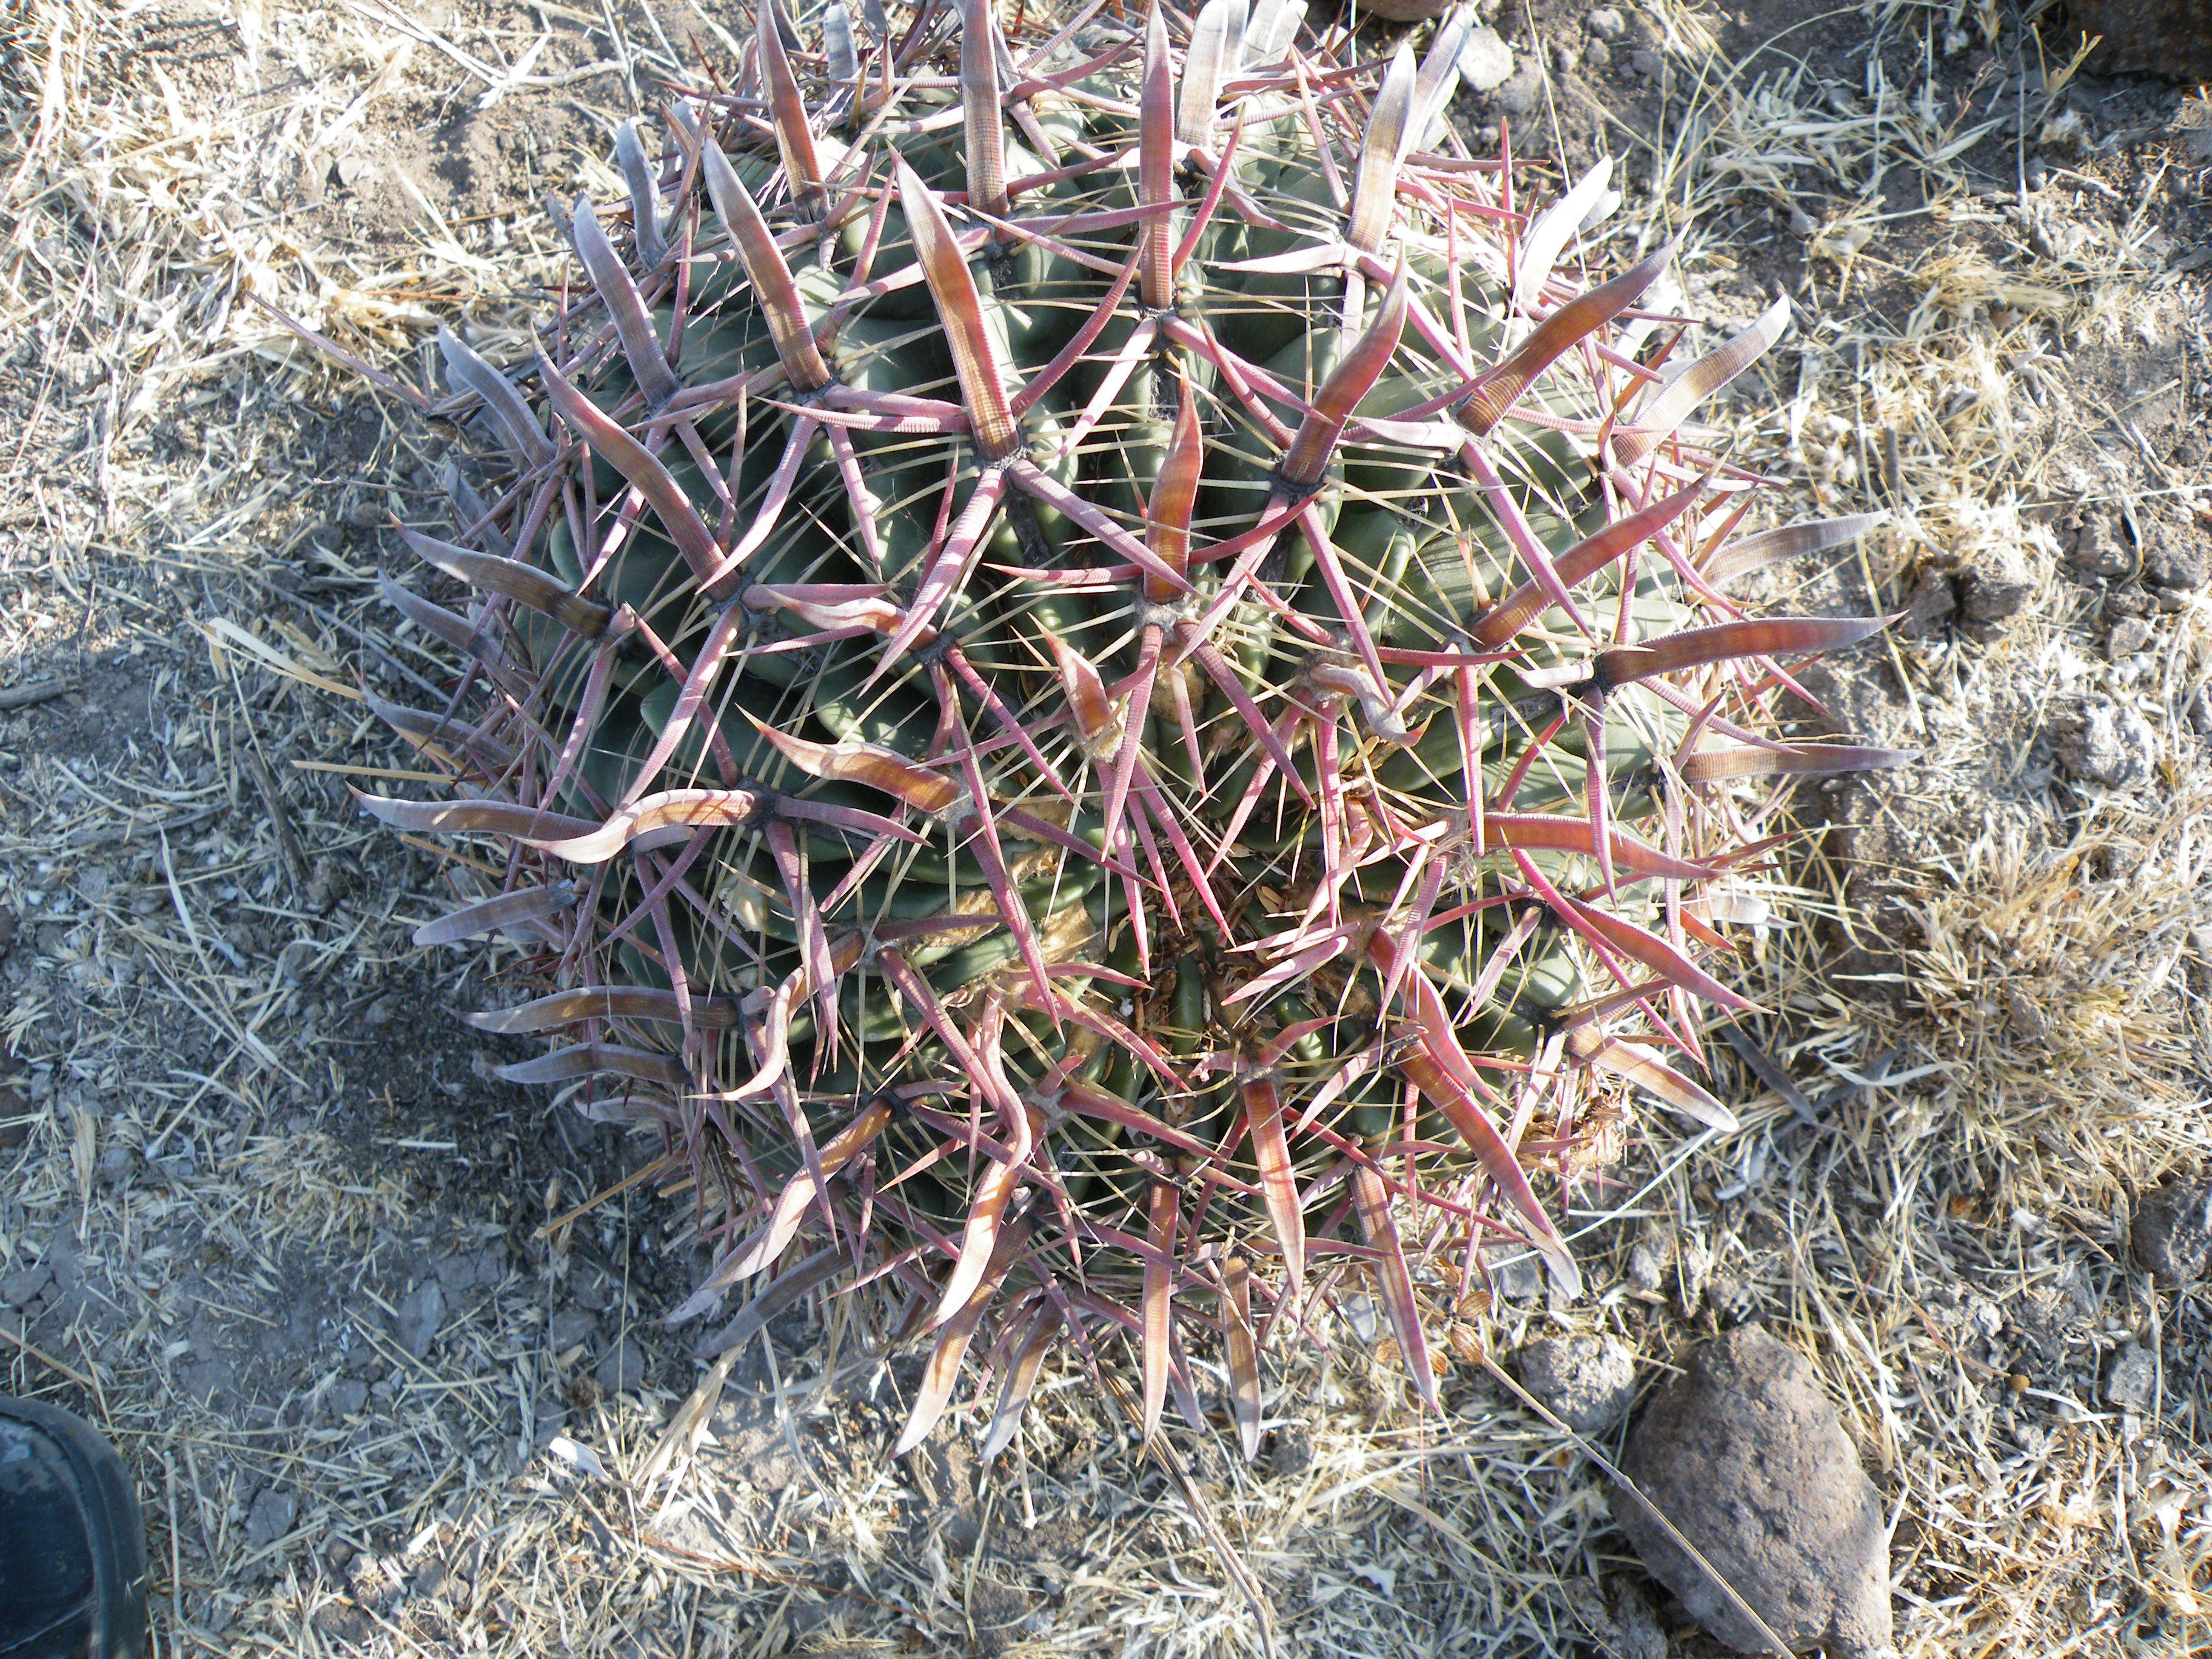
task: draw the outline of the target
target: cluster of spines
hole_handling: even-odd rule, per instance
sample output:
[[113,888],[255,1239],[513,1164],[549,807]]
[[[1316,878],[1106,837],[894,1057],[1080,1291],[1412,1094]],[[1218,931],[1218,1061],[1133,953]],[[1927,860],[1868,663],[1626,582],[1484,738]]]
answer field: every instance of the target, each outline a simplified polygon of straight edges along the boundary
[[[782,21],[763,0],[734,131],[774,141],[781,201],[747,188],[703,98],[672,108],[678,214],[634,125],[621,135],[636,272],[582,201],[570,229],[602,327],[583,350],[538,349],[533,370],[554,432],[513,381],[450,333],[441,336],[459,410],[480,413],[514,471],[497,502],[463,501],[466,546],[406,533],[426,562],[490,596],[471,622],[389,586],[404,615],[471,659],[489,713],[387,711],[402,731],[464,758],[481,794],[449,804],[364,801],[403,828],[502,836],[512,850],[502,890],[422,929],[425,942],[534,929],[560,990],[476,1023],[506,1032],[584,1030],[583,1040],[508,1073],[651,1103],[700,1170],[720,1170],[722,1256],[680,1318],[775,1266],[810,1226],[829,1242],[772,1280],[722,1342],[845,1271],[904,1282],[939,1336],[902,1448],[938,1420],[975,1331],[996,1307],[1004,1387],[988,1445],[1002,1446],[1054,1334],[1122,1325],[1138,1341],[1148,1430],[1174,1382],[1190,1402],[1173,1310],[1211,1294],[1247,1453],[1257,1443],[1259,1347],[1268,1328],[1310,1305],[1309,1259],[1344,1219],[1359,1237],[1326,1246],[1372,1273],[1417,1388],[1434,1398],[1413,1273],[1395,1211],[1452,1220],[1466,1245],[1516,1231],[1571,1285],[1574,1261],[1522,1170],[1523,1131],[1571,1076],[1610,1073],[1714,1125],[1727,1109],[1614,1023],[1639,1011],[1659,1042],[1698,1056],[1697,1005],[1742,1006],[1696,958],[1726,944],[1686,898],[1767,844],[1708,830],[1698,786],[1890,763],[1882,750],[1781,743],[1755,723],[1760,697],[1790,681],[1778,660],[1852,643],[1872,622],[1735,616],[1722,591],[1744,571],[1857,534],[1856,520],[1729,541],[1757,479],[1683,453],[1681,422],[1779,336],[1785,306],[1636,403],[1655,376],[1607,341],[1667,265],[1672,245],[1604,285],[1578,290],[1556,267],[1604,185],[1598,172],[1523,224],[1464,155],[1424,167],[1414,151],[1449,88],[1460,25],[1447,25],[1421,65],[1401,47],[1340,168],[1334,128],[1368,65],[1310,59],[1290,42],[1297,9],[1212,0],[1188,27],[1179,76],[1166,13],[1148,15],[1132,87],[1133,155],[1092,151],[1030,179],[1006,176],[1006,122],[1051,156],[1030,101],[1115,70],[1119,46],[1064,70],[1013,62],[988,4],[975,5],[957,52],[966,191],[933,190],[895,146],[933,8],[896,43],[874,17],[867,55],[835,0],[823,27],[835,118],[860,139],[827,164]],[[1367,624],[1374,574],[1340,556],[1324,506],[1346,444],[1437,457],[1490,515],[1523,575],[1428,649],[1389,643]],[[1333,233],[1237,264],[1242,276],[1336,280],[1334,367],[1307,388],[1229,349],[1186,294],[1216,218],[1289,230],[1237,173],[1250,104],[1264,95],[1302,136],[1341,208]],[[1128,597],[1133,668],[1117,678],[1073,641],[1040,628],[1061,707],[1042,717],[949,623],[1002,516],[1022,498],[1076,526],[1094,559],[994,567],[994,580]],[[765,725],[741,762],[713,701],[767,617],[804,649],[876,640],[868,684],[919,674],[939,708],[921,757],[852,738],[825,743]],[[1071,374],[1091,390],[1060,437],[1061,459],[1123,416],[1123,389],[1148,369],[1174,390],[1140,524],[1091,501],[1024,442],[1024,419]],[[798,956],[769,983],[693,985],[678,915],[762,965],[694,878],[716,831],[753,836],[777,871]],[[678,372],[701,192],[739,267],[774,361],[691,385]],[[886,295],[925,287],[951,355],[956,398],[854,386],[837,374],[839,331]],[[1099,287],[1086,319],[1035,374],[1018,374],[977,279],[1026,248],[1094,270]],[[1465,1011],[1486,1008],[1540,929],[1569,935],[1613,988],[1532,1013],[1540,1040],[1525,1060],[1468,1051]],[[908,568],[886,563],[865,434],[940,438],[969,486]],[[1012,836],[1119,883],[1135,972],[1070,954],[1024,903]],[[1581,443],[1610,510],[1591,533],[1549,545],[1523,513],[1498,443],[1514,420]],[[1099,990],[1150,991],[1158,929],[1206,939],[1240,964],[1198,1022],[1231,1046],[1154,1042]],[[1664,848],[1621,827],[1607,758],[1607,704],[1634,687],[1670,706],[1683,728],[1659,775]],[[890,988],[911,1028],[896,1059],[818,1131],[811,1082],[838,1060],[841,983],[862,969]],[[903,919],[836,920],[896,849],[950,838],[980,860],[985,898]],[[755,580],[824,450],[867,582]],[[1249,523],[1199,525],[1209,443],[1191,384],[1201,374],[1274,454]],[[673,640],[593,584],[648,522],[678,553],[707,623]],[[677,687],[653,744],[611,799],[582,782],[618,674],[643,661]],[[1425,1181],[1413,1126],[1376,1146],[1332,1127],[1331,1109],[1390,1076],[1460,1139],[1445,1185]],[[1074,1122],[1115,1138],[1142,1181],[1139,1232],[1073,1202],[1049,1152]],[[1464,781],[1455,809],[1409,817],[1376,782],[1364,751],[1409,748],[1435,719],[1455,730]],[[1656,550],[1683,591],[1726,619],[1656,638],[1632,637],[1637,561]],[[719,464],[702,423],[756,404],[785,422],[781,456],[757,493],[738,491],[742,436]],[[1517,810],[1514,798],[1553,738],[1573,727],[1583,739],[1582,815]],[[1481,250],[1516,327],[1486,367],[1471,352],[1460,261]],[[1488,910],[1504,925],[1449,1000],[1422,957],[1429,933]],[[918,956],[994,927],[1011,933],[1018,964],[978,983],[939,983]],[[1316,843],[1295,879],[1237,849],[1270,794]],[[558,708],[509,614],[544,617],[590,659]],[[1577,416],[1529,399],[1563,358],[1621,380],[1614,406]],[[1535,715],[1519,759],[1495,788],[1483,773],[1499,672]],[[1445,378],[1427,398],[1362,416],[1410,329]],[[1257,687],[1222,648],[1224,629],[1255,613],[1298,667]],[[951,1156],[974,1168],[957,1237],[899,1188]],[[1126,175],[1129,201],[1024,213],[1030,189]],[[1103,1044],[1155,1079],[1152,1112],[1084,1075]],[[1279,592],[1281,548],[1299,541],[1334,614],[1316,615]],[[1242,1016],[1320,984],[1339,1007],[1254,1032]],[[863,847],[827,894],[807,864],[816,833]],[[811,314],[792,253],[829,268],[852,250],[822,315]],[[581,367],[611,347],[628,380],[612,409],[595,399]],[[867,1168],[901,1122],[933,1147],[902,1170]],[[1228,729],[1245,754],[1232,802],[1204,787]],[[1288,1099],[1298,1048],[1320,1035],[1346,1048]],[[1190,769],[1180,789],[1144,741],[1159,711]],[[623,938],[666,983],[601,982]],[[1620,914],[1623,888],[1662,883],[1660,930]],[[1204,1217],[1237,1200],[1266,1219],[1264,1232],[1206,1232]],[[1171,1120],[1207,1095],[1234,1103],[1212,1139]],[[561,580],[536,551],[564,524],[582,579]],[[1587,617],[1575,596],[1602,573],[1617,578],[1617,616]],[[1064,741],[1093,780],[1079,804],[1045,749]],[[1739,498],[1699,542],[1680,535],[1723,488]],[[618,915],[599,872],[622,854],[637,872]],[[1700,702],[1673,678],[1745,663]],[[913,259],[878,274],[895,208]],[[687,746],[716,781],[664,787]],[[808,780],[872,791],[885,811],[811,790]],[[593,499],[594,459],[623,480],[619,503]],[[1062,1051],[1036,1070],[1017,1054],[1048,1031]],[[912,137],[949,123],[951,106],[905,121]],[[1593,885],[1562,884],[1562,859],[1591,866]],[[814,1042],[793,1054],[794,1018],[811,1006]],[[613,1038],[675,1028],[680,1046]],[[925,1044],[939,1076],[900,1063]],[[1196,697],[1225,711],[1203,734]],[[665,338],[647,294],[671,301]]]

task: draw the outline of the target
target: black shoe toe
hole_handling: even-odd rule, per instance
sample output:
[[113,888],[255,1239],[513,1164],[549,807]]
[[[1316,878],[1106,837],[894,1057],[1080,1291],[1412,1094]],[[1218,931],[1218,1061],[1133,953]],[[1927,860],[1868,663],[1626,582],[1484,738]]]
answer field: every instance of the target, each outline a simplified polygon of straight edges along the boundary
[[0,1659],[137,1659],[145,1649],[147,1571],[141,1516],[127,1472],[106,1440],[80,1417],[40,1401],[0,1397]]

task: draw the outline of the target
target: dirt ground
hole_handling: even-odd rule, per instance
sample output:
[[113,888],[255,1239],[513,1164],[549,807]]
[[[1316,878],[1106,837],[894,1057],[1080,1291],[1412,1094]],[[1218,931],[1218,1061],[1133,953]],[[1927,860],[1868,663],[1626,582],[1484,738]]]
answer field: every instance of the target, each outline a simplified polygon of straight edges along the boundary
[[[434,672],[377,595],[392,520],[441,523],[445,433],[301,346],[263,301],[416,386],[436,323],[527,317],[563,275],[546,195],[612,194],[612,127],[750,26],[736,7],[356,0],[288,10],[247,0],[0,3],[0,1388],[70,1405],[117,1439],[148,1503],[161,1652],[1255,1653],[1258,1624],[1176,1483],[1147,1462],[1073,1358],[1049,1375],[1018,1454],[987,1475],[961,1423],[903,1465],[887,1462],[917,1356],[805,1312],[703,1372],[659,1317],[700,1271],[633,1146],[490,1071],[526,1053],[465,1029],[501,962],[409,941],[469,876],[464,859],[359,822],[342,782],[427,779],[362,706]],[[1747,1127],[1728,1139],[1639,1139],[1571,1210],[1593,1293],[1571,1307],[1521,1285],[1452,1346],[1504,1359],[1542,1334],[1610,1332],[1636,1352],[1646,1389],[1697,1336],[1756,1316],[1814,1359],[1891,1510],[1899,1648],[1908,1656],[2212,1651],[2212,1347],[2202,1290],[2156,1290],[2127,1249],[2135,1199],[2168,1173],[2212,1173],[2212,836],[2208,351],[2212,106],[2186,88],[2080,70],[2058,13],[2038,33],[1995,3],[1588,7],[1542,1],[1496,9],[1516,74],[1457,108],[1474,137],[1505,125],[1536,188],[1612,153],[1624,199],[1589,252],[1613,270],[1688,224],[1675,306],[1714,340],[1787,291],[1798,325],[1735,398],[1734,456],[1790,481],[1794,516],[1884,509],[1889,520],[1840,566],[1778,578],[1775,594],[1900,615],[1881,649],[1814,684],[1821,721],[1921,755],[1907,773],[1809,793],[1790,885],[1747,969],[1761,1064],[1717,1079]],[[1476,1366],[1449,1380],[1443,1419],[1413,1411],[1348,1307],[1340,1345],[1285,1362],[1257,1468],[1187,1435],[1179,1455],[1290,1654],[1708,1653],[1629,1553],[1592,1461]]]

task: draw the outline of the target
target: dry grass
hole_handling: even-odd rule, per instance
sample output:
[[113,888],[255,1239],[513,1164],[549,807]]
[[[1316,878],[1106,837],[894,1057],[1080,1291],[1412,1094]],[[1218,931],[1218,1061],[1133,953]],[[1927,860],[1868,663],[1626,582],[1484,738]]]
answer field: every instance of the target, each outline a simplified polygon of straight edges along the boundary
[[[45,1273],[22,1311],[0,1306],[0,1385],[86,1409],[119,1440],[149,1502],[162,1651],[1216,1653],[1255,1651],[1253,1619],[1186,1502],[1072,1360],[1050,1381],[1017,1458],[981,1482],[957,1432],[909,1466],[884,1462],[909,1361],[872,1347],[852,1307],[811,1315],[703,1376],[659,1358],[647,1387],[603,1397],[559,1321],[596,1284],[598,1341],[637,1334],[688,1262],[654,1253],[674,1208],[635,1193],[543,1238],[540,1225],[629,1168],[620,1146],[549,1122],[436,1024],[474,992],[405,944],[441,872],[343,812],[331,776],[412,763],[379,745],[348,698],[425,670],[372,601],[374,522],[434,517],[427,433],[360,395],[250,301],[265,298],[400,374],[435,319],[510,324],[558,268],[551,226],[519,187],[477,216],[395,183],[373,238],[310,189],[355,144],[434,106],[534,135],[533,185],[599,182],[606,125],[686,48],[641,10],[482,6],[431,13],[45,1],[3,15],[0,373],[16,491],[0,520],[0,895],[22,928],[1,969],[12,1079],[0,1078],[0,1275]],[[1614,1331],[1656,1371],[1684,1340],[1750,1310],[1816,1359],[1898,1516],[1899,1644],[1910,1655],[2201,1650],[2212,1540],[2212,1349],[2196,1301],[2152,1291],[2124,1254],[2130,1195],[2171,1167],[2204,1168],[2211,776],[2189,720],[2212,671],[2196,604],[2121,662],[2100,653],[2043,507],[2057,497],[2140,505],[2201,488],[2144,441],[2137,384],[2084,365],[2159,362],[2188,312],[2129,216],[2031,252],[2037,211],[1972,193],[1962,159],[1986,134],[1903,86],[1836,88],[1781,55],[1728,67],[1694,52],[1711,21],[1664,11],[1689,82],[1613,232],[1631,245],[1765,204],[1805,214],[1816,251],[1794,352],[1741,401],[1740,453],[1803,479],[1808,507],[1893,513],[1856,569],[1805,577],[1901,602],[1927,572],[2002,567],[2033,586],[2029,611],[1995,639],[1899,638],[1891,691],[1844,684],[1841,702],[1929,758],[1906,782],[1846,805],[1861,862],[1810,861],[1748,969],[1768,1016],[1751,1032],[1793,1079],[1795,1098],[1735,1075],[1747,1130],[1728,1141],[1633,1146],[1614,1185],[1583,1188],[1574,1216],[1597,1296],[1574,1309],[1513,1300],[1454,1328],[1468,1358],[1559,1329]],[[1635,1626],[1634,1580],[1590,1461],[1470,1365],[1428,1422],[1367,1353],[1355,1305],[1350,1340],[1291,1361],[1273,1379],[1278,1449],[1256,1473],[1190,1436],[1180,1453],[1291,1653],[1581,1653]],[[2059,707],[2093,691],[2141,708],[2159,740],[2157,787],[2131,793],[2062,788],[2034,742]],[[1683,266],[1688,311],[1741,315],[1740,247],[1709,230]],[[2128,1341],[2161,1356],[2165,1390],[2148,1414],[2107,1402],[2103,1366]],[[1902,37],[1978,22],[1979,9],[1886,3],[1870,20]],[[1860,981],[1821,973],[1835,932],[1906,945]],[[1920,196],[1909,252],[1877,188],[1903,176]],[[1911,301],[1877,314],[1850,301],[1885,282]]]

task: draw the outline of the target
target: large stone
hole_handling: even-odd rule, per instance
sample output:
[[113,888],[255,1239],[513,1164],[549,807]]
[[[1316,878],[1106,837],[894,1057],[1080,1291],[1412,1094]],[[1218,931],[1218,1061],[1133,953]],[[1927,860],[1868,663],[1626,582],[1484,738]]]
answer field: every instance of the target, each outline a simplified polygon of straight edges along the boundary
[[[1808,1363],[1758,1325],[1747,1325],[1700,1346],[1654,1399],[1631,1436],[1621,1465],[1629,1479],[1794,1650],[1822,1647],[1830,1659],[1873,1659],[1893,1652],[1886,1527],[1881,1502]],[[1731,1598],[1633,1495],[1617,1492],[1613,1513],[1646,1566],[1711,1635],[1741,1651],[1766,1652],[1771,1644]]]
[[2160,1285],[2172,1289],[2203,1277],[2212,1252],[2212,1184],[2174,1177],[2144,1196],[2139,1203],[2130,1232],[2135,1255]]

